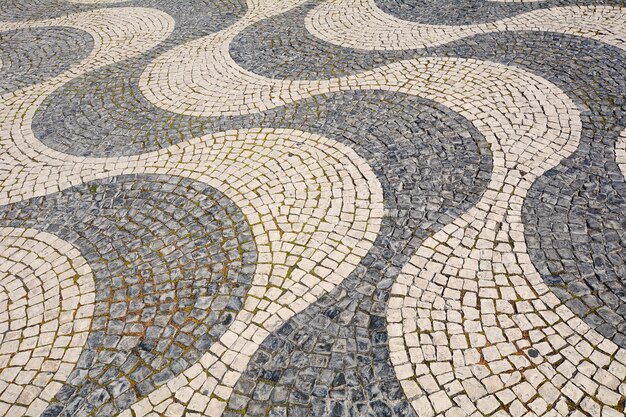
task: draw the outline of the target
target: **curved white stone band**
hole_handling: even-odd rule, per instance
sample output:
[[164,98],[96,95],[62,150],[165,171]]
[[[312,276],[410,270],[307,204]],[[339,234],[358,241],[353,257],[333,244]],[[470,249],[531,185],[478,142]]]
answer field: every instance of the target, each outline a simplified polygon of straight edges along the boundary
[[91,269],[77,249],[67,242],[48,233],[31,229],[0,227],[0,414],[7,416],[39,416],[64,383],[77,362],[88,335],[94,310],[95,286]]
[[[488,135],[494,162],[492,179],[482,199],[470,210],[424,242],[393,285],[387,315],[390,356],[401,385],[418,416],[523,414],[550,416],[569,415],[572,401],[591,415],[613,415],[614,408],[626,398],[626,351],[592,330],[569,310],[549,289],[534,267],[526,250],[521,210],[526,193],[537,177],[572,153],[577,148],[581,126],[577,119],[572,119],[572,134],[560,135],[549,140],[545,137],[527,138],[523,146],[503,146]],[[558,113],[577,113],[573,105],[569,110],[560,109]]]
[[[53,166],[68,160],[67,155],[50,149],[37,140],[32,133],[31,126],[35,111],[48,96],[58,88],[81,75],[96,69],[142,53],[159,44],[172,32],[175,23],[172,17],[158,10],[142,8],[111,8],[79,13],[45,21],[5,22],[0,23],[0,32],[24,28],[65,26],[83,30],[94,39],[94,47],[90,54],[79,63],[53,78],[0,96],[0,204],[4,204],[8,201],[20,201],[19,197],[13,198],[8,197],[13,185],[12,176],[19,175],[20,167],[32,164],[32,158],[39,154],[45,154]],[[45,175],[48,167],[41,165],[41,179],[45,178],[45,184],[50,187],[47,192],[51,192],[55,187],[58,191],[59,177]]]
[[470,25],[429,25],[402,20],[388,14],[379,9],[373,0],[329,0],[309,12],[305,20],[305,26],[310,33],[322,40],[340,46],[366,50],[401,50],[431,47],[445,44],[465,37],[492,32],[515,31],[543,31],[569,34],[591,38],[622,48],[626,47],[626,10],[618,7],[600,6],[583,6],[561,7],[537,10],[492,22]]
[[[224,400],[228,398],[231,383],[265,336],[283,322],[332,289],[353,270],[370,248],[377,234],[383,213],[381,186],[368,165],[351,149],[326,138],[294,130],[255,129],[224,132],[196,139],[159,151],[131,157],[86,158],[67,155],[47,148],[34,137],[31,126],[34,113],[43,100],[57,88],[75,77],[120,58],[122,52],[132,50],[125,42],[129,40],[139,45],[150,46],[150,42],[140,40],[143,33],[154,36],[156,44],[171,32],[170,17],[164,17],[160,36],[156,27],[132,28],[134,19],[159,22],[160,12],[155,15],[148,9],[112,9],[95,18],[93,32],[109,33],[110,45],[105,48],[99,42],[90,57],[54,79],[21,90],[0,105],[0,139],[4,152],[0,204],[11,203],[61,190],[92,180],[116,175],[150,173],[182,176],[206,183],[222,191],[241,208],[251,226],[259,256],[253,284],[243,308],[229,330],[200,363],[151,395],[149,402],[159,398],[159,409],[169,407],[174,395],[183,396],[199,382],[199,375],[194,375],[194,383],[186,382],[188,389],[182,389],[181,382],[200,369],[203,379],[203,392],[213,392]],[[217,365],[232,369],[232,376],[221,385],[212,387]],[[266,14],[267,2],[251,8],[248,13]],[[57,20],[37,25],[74,25],[73,20]],[[115,35],[124,32],[124,21],[129,21],[131,37]],[[73,17],[81,22],[90,22],[90,14]],[[187,405],[197,407],[200,400],[197,396]],[[148,399],[132,407],[140,411]],[[215,358],[210,373],[207,364]],[[204,403],[204,407],[214,408],[215,404]],[[87,30],[91,27],[82,23],[80,28]],[[180,389],[168,390],[177,384]]]
[[[544,416],[569,415],[568,402],[576,403],[592,415],[609,415],[626,396],[626,351],[592,330],[569,310],[547,287],[535,269],[526,251],[521,213],[523,199],[534,178],[542,172],[514,170],[509,162],[518,155],[511,151],[494,168],[493,179],[484,197],[476,206],[432,237],[427,239],[404,269],[393,288],[387,314],[391,359],[404,391],[420,417],[456,413],[486,415],[507,409],[516,415],[529,412]],[[553,150],[530,145],[540,156]],[[568,144],[563,146],[563,157],[571,151]],[[535,357],[528,351],[536,348]]]
[[339,284],[356,266],[371,247],[380,227],[383,211],[382,188],[368,165],[351,149],[326,138],[300,131],[259,129],[246,131],[236,131],[199,138],[166,150],[140,157],[124,173],[150,172],[184,176],[206,183],[222,191],[240,207],[251,225],[259,257],[252,287],[248,293],[243,308],[230,328],[198,363],[154,392],[150,396],[131,407],[137,417],[147,414],[180,416],[195,412],[218,416],[224,408],[234,385],[262,341],[280,325]]
[[[138,156],[73,161],[58,167],[57,174],[64,188],[104,177],[129,174],[160,174],[181,176],[206,183],[220,190],[242,210],[251,226],[259,256],[253,282],[241,311],[225,334],[197,364],[131,408],[139,414],[171,408],[170,415],[183,415],[188,409],[198,411],[204,407],[211,416],[223,408],[232,388],[252,355],[267,335],[285,321],[331,290],[353,270],[370,248],[377,235],[383,214],[383,191],[371,168],[353,150],[334,141],[309,133],[291,130],[252,129],[224,132],[199,138],[162,150]],[[44,164],[45,156],[39,154],[39,159]],[[218,382],[226,372],[228,377]],[[177,404],[172,404],[176,394]]]

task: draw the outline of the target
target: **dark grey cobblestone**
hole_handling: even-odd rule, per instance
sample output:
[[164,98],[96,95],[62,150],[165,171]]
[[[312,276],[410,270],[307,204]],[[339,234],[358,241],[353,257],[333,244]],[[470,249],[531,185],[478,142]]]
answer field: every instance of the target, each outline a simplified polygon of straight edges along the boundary
[[531,2],[507,2],[483,0],[414,0],[410,1],[396,0],[374,0],[377,6],[386,13],[401,19],[425,24],[462,25],[475,24],[494,21],[535,10],[561,6],[580,5],[618,5],[623,4],[623,0],[546,0]]
[[174,17],[177,23],[173,33],[163,44],[144,54],[92,72],[64,85],[46,99],[37,111],[32,127],[38,139],[51,148],[70,154],[86,156],[124,155],[133,154],[161,148],[201,134],[205,129],[201,126],[207,122],[183,117],[158,109],[144,98],[137,85],[139,77],[149,62],[167,50],[179,44],[222,29],[235,22],[245,11],[244,2],[237,0],[227,0],[216,2],[194,1],[186,5],[158,0],[142,0],[135,5],[161,9]]
[[[374,246],[340,286],[285,323],[262,343],[234,390],[224,415],[228,417],[389,416],[416,417],[392,368],[385,317],[390,290],[402,268],[424,240],[478,202],[490,178],[491,152],[483,137],[467,120],[449,109],[425,99],[381,91],[342,92],[312,97],[254,115],[205,118],[178,115],[158,108],[144,98],[137,83],[148,63],[175,46],[230,26],[246,13],[245,0],[195,1],[138,0],[108,5],[81,5],[63,1],[10,1],[0,5],[0,20],[42,19],[102,7],[153,6],[173,16],[177,27],[166,41],[143,55],[87,73],[56,90],[37,110],[32,127],[36,136],[45,146],[72,155],[105,157],[141,154],[210,133],[243,128],[291,128],[319,134],[349,146],[370,165],[383,187],[386,214]],[[113,416],[143,398],[189,367],[224,333],[242,304],[255,268],[256,252],[249,228],[240,210],[219,191],[199,183],[175,177],[144,175],[95,181],[54,194],[0,208],[0,226],[31,227],[54,234],[76,245],[94,270],[96,281],[96,309],[91,332],[78,364],[43,416]],[[583,127],[579,149],[533,183],[523,206],[524,235],[531,259],[552,291],[595,330],[626,348],[626,181],[616,163],[615,142],[626,125],[626,52],[603,43],[570,35],[539,32],[507,32],[468,37],[439,47],[408,51],[376,52],[338,47],[317,39],[304,28],[304,16],[321,2],[312,0],[286,13],[259,22],[240,33],[230,45],[231,57],[246,70],[275,79],[320,79],[348,75],[404,59],[433,56],[473,58],[519,67],[553,82],[579,106]],[[0,93],[51,78],[85,56],[92,47],[91,37],[70,28],[49,28],[7,32],[0,34]],[[489,22],[537,9],[570,4],[624,4],[621,0],[593,1],[554,0],[526,3],[507,3],[487,1],[375,0],[379,8],[395,17],[420,23],[453,25]],[[624,412],[623,398],[609,411]],[[531,348],[528,357],[541,358],[540,349]],[[559,362],[559,375],[571,372]],[[584,406],[571,401],[568,411]]]
[[[478,201],[490,177],[491,159],[486,142],[470,124],[449,110],[400,95],[376,93],[355,93],[337,96],[335,100],[350,111],[330,113],[318,132],[346,143],[369,162],[383,185],[387,214],[375,245],[357,268],[338,288],[289,321],[263,343],[236,387],[225,416],[389,416],[415,416],[400,387],[389,358],[384,316],[390,288],[401,269],[425,238],[451,221]],[[357,97],[372,98],[365,102]]]
[[227,24],[233,23],[246,11],[246,3],[242,0],[189,0],[182,2],[163,0],[132,0],[116,3],[103,4],[93,3],[76,3],[64,0],[6,0],[0,6],[0,20],[6,21],[39,20],[49,19],[74,13],[78,13],[105,7],[109,8],[124,7],[147,7],[162,10],[174,18],[178,24],[178,30],[186,31],[196,23],[200,23],[208,33],[218,30],[215,25],[223,25],[225,20]]
[[15,21],[31,19],[41,20],[60,16],[71,13],[92,9],[97,7],[97,5],[88,5],[73,3],[63,0],[6,0],[0,6],[0,20],[7,21]]
[[225,331],[239,309],[250,285],[256,262],[255,244],[245,218],[239,209],[221,193],[204,184],[171,176],[141,175],[98,180],[51,195],[0,208],[0,226],[29,227],[49,232],[74,244],[91,266],[96,280],[96,306],[90,334],[77,365],[45,415],[50,416],[110,416],[126,408],[198,361],[200,357]]
[[548,284],[562,300],[581,299],[567,304],[589,324],[621,346],[626,347],[626,307],[625,303],[626,267],[626,192],[624,178],[616,164],[614,151],[616,138],[626,126],[626,73],[622,70],[626,64],[626,53],[620,49],[595,41],[568,35],[532,32],[496,33],[472,37],[427,50],[392,52],[368,52],[335,47],[313,37],[303,27],[303,17],[313,5],[309,4],[278,17],[279,21],[274,24],[268,20],[245,32],[231,46],[231,55],[245,68],[268,77],[279,78],[322,78],[331,75],[346,75],[401,59],[428,56],[444,56],[483,59],[520,67],[539,75],[554,83],[576,102],[582,111],[583,131],[579,150],[537,181],[525,202],[524,218],[529,251],[534,263]]
[[31,28],[0,33],[0,42],[0,95],[53,77],[61,73],[80,61],[90,53],[93,47],[93,39],[89,34],[73,28]]
[[302,5],[271,19],[262,20],[239,34],[230,45],[229,51],[233,59],[244,68],[256,73],[270,78],[303,79],[316,79],[345,76],[400,60],[415,57],[415,51],[365,51],[342,47],[322,41],[307,31],[304,25],[304,16],[319,4],[314,1],[308,1]]
[[441,48],[437,54],[486,59],[522,67],[551,81],[575,101],[581,110],[583,128],[580,145],[575,153],[537,180],[529,192],[524,204],[523,218],[526,232],[526,242],[533,262],[549,286],[573,311],[604,336],[610,338],[620,346],[626,347],[626,182],[615,161],[615,142],[626,124],[626,52],[606,44],[572,36],[533,32],[514,34],[505,33],[480,36],[470,41]]

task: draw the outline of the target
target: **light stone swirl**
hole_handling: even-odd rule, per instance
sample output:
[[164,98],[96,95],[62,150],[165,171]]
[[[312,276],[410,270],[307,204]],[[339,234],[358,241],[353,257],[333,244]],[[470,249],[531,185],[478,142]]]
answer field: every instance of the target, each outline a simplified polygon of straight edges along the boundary
[[[19,175],[20,168],[32,163],[31,158],[36,154],[46,154],[46,161],[53,161],[52,166],[66,160],[66,155],[52,150],[40,143],[32,133],[31,126],[34,113],[48,95],[67,82],[87,72],[101,67],[142,53],[163,41],[173,31],[174,21],[170,16],[155,9],[135,8],[118,8],[114,9],[102,9],[44,21],[24,22],[3,22],[0,26],[0,31],[4,31],[36,27],[67,26],[79,29],[91,35],[94,41],[94,48],[86,58],[66,71],[46,81],[3,94],[0,99],[0,204],[21,200],[12,189],[13,176]],[[39,184],[39,194],[58,190],[58,178],[46,174],[47,167],[42,166],[39,173],[40,179],[46,179],[42,186],[50,188],[44,191]]]
[[[344,77],[313,80],[267,78],[241,68],[228,54],[232,41],[246,28],[303,4],[304,0],[247,0],[247,14],[227,29],[163,48],[147,66],[139,81],[140,91],[151,104],[172,114],[199,117],[253,115],[312,97],[359,90],[382,90],[431,100],[465,117],[489,143],[494,165],[490,183],[480,202],[408,253],[400,276],[392,286],[386,313],[388,346],[393,370],[414,413],[421,416],[506,415],[554,416],[586,414],[610,417],[623,414],[626,397],[626,351],[592,330],[549,290],[530,260],[524,237],[521,206],[535,180],[573,154],[580,143],[583,111],[555,84],[529,71],[488,61],[443,57],[404,60]],[[234,129],[201,136],[155,151],[132,156],[80,157],[52,150],[36,138],[31,127],[34,115],[45,99],[65,84],[89,72],[145,53],[167,41],[176,23],[172,17],[156,9],[114,6],[123,0],[67,0],[91,5],[112,3],[112,7],[42,21],[0,22],[0,31],[66,25],[93,36],[93,51],[84,59],[55,77],[0,95],[0,206],[59,192],[93,180],[136,174],[178,176],[202,182],[220,191],[242,210],[259,254],[253,281],[240,310],[228,328],[194,365],[168,379],[117,416],[122,417],[225,416],[234,388],[264,341],[304,309],[321,300],[364,262],[381,232],[384,215],[382,183],[363,157],[335,140],[298,129],[258,128]],[[94,294],[90,268],[71,245],[42,231],[0,228],[0,415],[39,415],[67,380],[88,334]],[[614,7],[567,7],[539,10],[489,23],[464,26],[425,25],[401,20],[381,12],[372,0],[328,0],[309,12],[305,28],[324,42],[364,51],[396,51],[436,46],[479,34],[508,31],[551,31],[594,39],[624,49],[626,45],[626,10]],[[57,343],[69,348],[51,364],[38,368],[34,334],[44,328],[62,335],[56,339],[38,338],[56,356]],[[615,146],[615,160],[626,177],[626,129]],[[53,313],[40,315],[41,304],[52,306]]]
[[451,415],[535,415],[550,416],[569,415],[571,404],[576,404],[592,415],[615,415],[626,397],[626,350],[600,335],[572,313],[548,288],[532,263],[526,249],[521,210],[526,193],[536,178],[568,156],[577,148],[580,125],[570,137],[562,136],[551,141],[550,146],[530,138],[523,147],[503,149],[496,143],[491,143],[494,160],[492,179],[481,201],[459,218],[425,241],[403,270],[393,287],[387,315],[390,355],[403,389],[418,416]]
[[[139,48],[135,51],[122,41],[116,53],[115,35],[105,48],[98,40],[91,56],[56,78],[21,91],[1,109],[5,168],[1,199],[4,204],[44,195],[95,179],[124,174],[153,173],[182,176],[206,183],[225,192],[243,211],[252,227],[259,256],[255,278],[244,308],[232,325],[235,329],[248,328],[234,343],[232,332],[227,332],[213,349],[214,354],[227,347],[236,354],[238,366],[243,366],[257,344],[279,324],[330,290],[348,274],[366,253],[376,235],[382,215],[382,191],[377,179],[365,162],[350,149],[325,138],[293,130],[269,130],[231,131],[193,140],[172,148],[135,157],[107,158],[86,158],[72,157],[46,148],[34,137],[30,128],[33,113],[44,98],[60,85],[85,72],[146,50]],[[132,12],[137,10],[139,23],[146,21],[151,15],[161,19],[161,34],[149,25],[145,33],[159,43],[171,30],[167,16],[148,9],[106,9],[75,16],[77,24],[70,17],[36,24],[78,26],[96,36],[98,31],[85,24],[93,14],[94,22],[116,32],[103,17],[126,15],[130,26],[134,24]],[[136,35],[129,40],[145,47],[152,45]],[[234,357],[219,360],[227,367]],[[26,109],[27,118],[16,117]],[[225,388],[216,391],[226,398]],[[206,373],[207,385],[212,381]],[[164,393],[162,388],[153,395]],[[247,348],[240,352],[242,343]],[[29,24],[14,24],[21,27]]]
[[399,50],[423,48],[441,45],[463,38],[484,33],[508,31],[540,31],[564,33],[596,39],[621,48],[626,47],[624,36],[626,25],[626,11],[622,8],[606,6],[582,6],[560,7],[538,10],[489,23],[459,26],[431,25],[405,21],[385,13],[376,6],[374,0],[330,0],[322,4],[310,12],[305,21],[305,26],[310,33],[327,42],[340,46],[366,50]]
[[94,307],[95,291],[93,274],[87,262],[72,245],[48,233],[30,229],[3,227],[0,231],[0,391],[0,414],[8,416],[39,416],[60,389],[77,362],[90,330]]
[[[494,415],[508,411],[516,415],[530,412],[540,415],[566,415],[573,401],[592,415],[617,415],[615,409],[626,396],[626,351],[601,336],[578,318],[549,290],[535,269],[526,251],[520,209],[525,193],[537,174],[506,168],[510,153],[495,166],[492,182],[482,201],[457,220],[426,241],[407,265],[393,287],[387,316],[392,361],[405,392],[419,416],[442,415],[450,410],[463,415]],[[548,149],[538,149],[537,157],[544,156]],[[564,145],[562,151],[566,155],[571,144]]]

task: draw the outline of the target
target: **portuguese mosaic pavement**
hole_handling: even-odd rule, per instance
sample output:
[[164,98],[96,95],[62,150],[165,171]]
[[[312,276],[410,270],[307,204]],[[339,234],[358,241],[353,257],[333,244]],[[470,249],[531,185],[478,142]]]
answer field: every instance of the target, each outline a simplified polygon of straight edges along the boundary
[[626,6],[619,0],[7,0],[0,2],[0,416],[235,417],[625,416],[626,394]]

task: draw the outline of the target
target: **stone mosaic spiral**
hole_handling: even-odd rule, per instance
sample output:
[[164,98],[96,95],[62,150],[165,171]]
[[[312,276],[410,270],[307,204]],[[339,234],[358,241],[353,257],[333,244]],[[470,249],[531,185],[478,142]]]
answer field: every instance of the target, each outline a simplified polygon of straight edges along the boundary
[[626,408],[626,8],[617,0],[167,0],[9,0],[0,5],[0,415],[43,417],[239,417],[624,416]]

